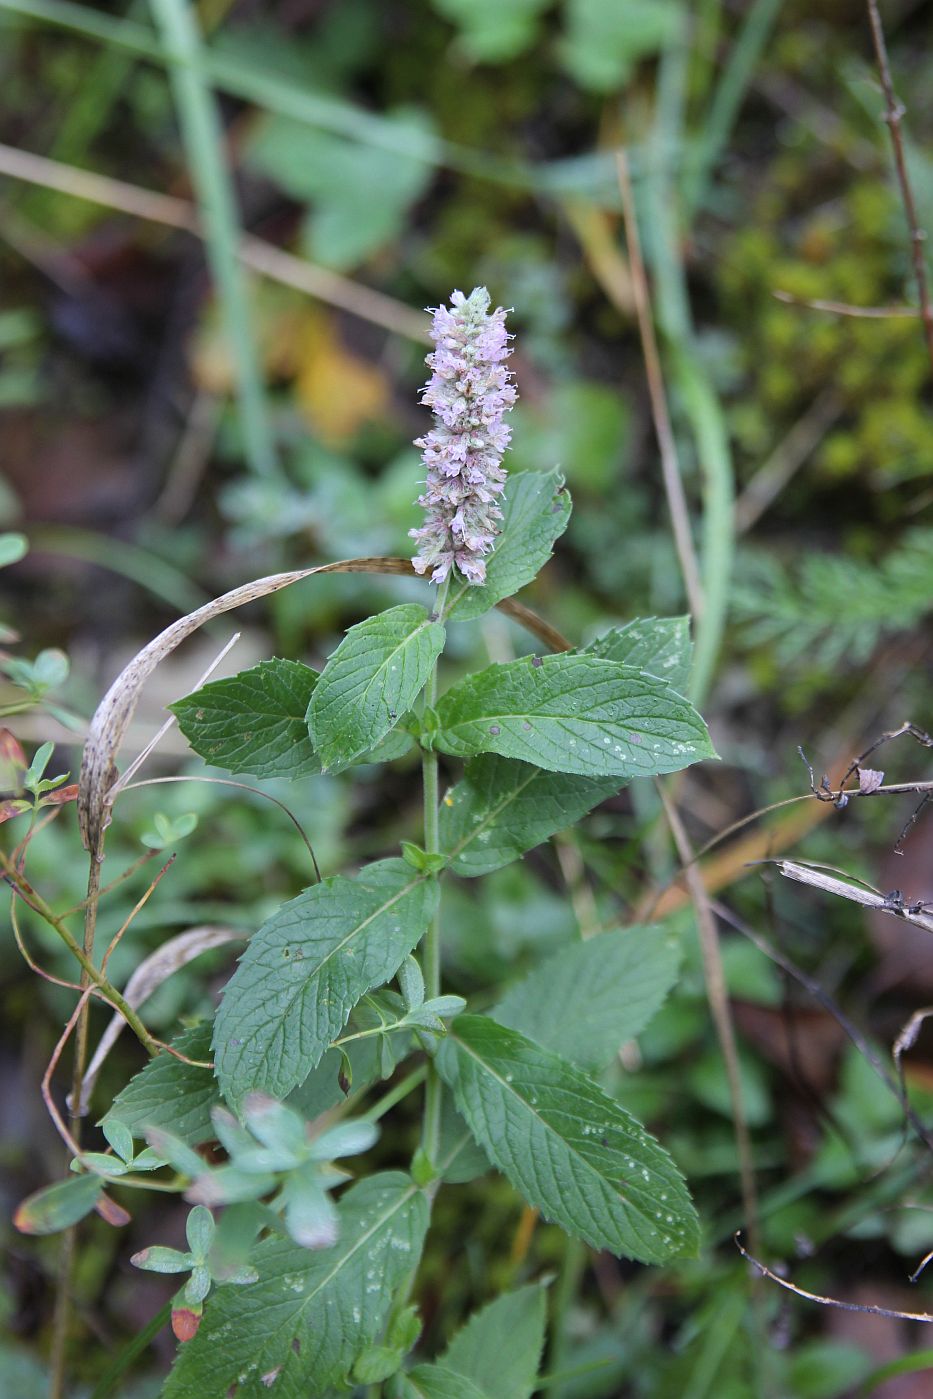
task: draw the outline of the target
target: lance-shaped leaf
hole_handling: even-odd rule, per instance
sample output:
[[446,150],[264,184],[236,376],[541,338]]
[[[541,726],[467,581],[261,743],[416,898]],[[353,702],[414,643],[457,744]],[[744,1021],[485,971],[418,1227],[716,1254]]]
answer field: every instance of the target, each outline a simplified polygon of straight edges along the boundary
[[489,1392],[480,1388],[474,1381],[442,1364],[417,1366],[409,1373],[399,1377],[396,1393],[403,1399],[494,1399]]
[[500,535],[487,563],[485,585],[477,586],[456,583],[448,604],[447,615],[459,621],[478,617],[532,581],[551,556],[554,542],[568,526],[572,505],[569,494],[563,487],[563,478],[558,470],[543,473],[525,472],[509,477],[502,502],[503,517]]
[[319,674],[301,663],[277,658],[259,664],[232,677],[211,682],[169,707],[193,750],[208,762],[236,774],[250,774],[262,779],[280,777],[295,779],[321,771],[321,763],[309,738],[305,717]]
[[679,693],[686,693],[692,659],[689,616],[636,619],[625,625],[612,628],[583,649],[588,654],[626,664],[662,679]]
[[306,710],[311,738],[326,769],[340,768],[374,747],[414,703],[444,645],[445,631],[419,604],[404,604],[367,619],[351,628],[326,664]]
[[460,1112],[493,1163],[504,1173],[529,1204],[592,1247],[656,1264],[678,1256],[694,1256],[698,1245],[698,1222],[684,1182],[672,1159],[643,1126],[574,1065],[513,1031],[483,1016],[461,1016],[454,1024],[437,1057],[439,1072],[452,1089]]
[[253,935],[225,992],[216,1018],[213,1042],[216,1070],[225,1099],[238,1104],[247,1092],[261,1089],[281,1099],[306,1078],[345,1024],[351,1009],[368,990],[389,980],[425,932],[436,905],[437,882],[415,871],[402,859],[389,859],[366,867],[354,880],[339,876],[325,880],[283,906]]
[[592,778],[544,771],[529,764],[491,754],[477,758],[468,764],[463,777],[445,796],[440,808],[440,848],[451,857],[451,867],[458,875],[479,877],[511,862],[558,831],[568,828],[594,807],[618,791],[621,784],[618,778]]
[[459,682],[443,695],[436,709],[437,727],[431,741],[439,750],[462,757],[491,751],[553,771],[593,777],[652,775],[679,770],[698,760],[715,756],[704,722],[690,704],[661,681],[625,665],[584,654],[562,654],[543,658],[527,657],[507,664],[493,665]]
[[638,1035],[662,1004],[675,981],[679,964],[679,942],[655,926],[633,926],[596,936],[558,951],[514,986],[492,1012],[493,1018],[587,1070],[602,1070],[623,1044]]
[[[123,1124],[137,1138],[143,1138],[147,1127],[167,1128],[190,1147],[196,1146],[215,1136],[210,1114],[220,1099],[216,1080],[210,1068],[186,1063],[163,1050],[139,1071],[117,1096],[102,1121],[105,1131],[109,1124]],[[181,1033],[173,1041],[171,1047],[188,1058],[205,1062],[211,1059],[211,1022],[205,1021]]]
[[348,1190],[339,1203],[340,1231],[336,1245],[313,1253],[276,1236],[261,1243],[250,1256],[260,1280],[242,1288],[219,1288],[206,1304],[198,1334],[182,1348],[164,1390],[164,1399],[219,1399],[235,1386],[237,1399],[265,1399],[270,1392],[286,1399],[317,1399],[339,1383],[381,1331],[399,1285],[417,1263],[427,1225],[428,1209],[425,1197],[405,1174],[395,1172],[373,1175]]
[[473,1315],[456,1335],[439,1363],[471,1381],[490,1399],[529,1399],[535,1389],[544,1340],[546,1313],[545,1289],[539,1285],[531,1285],[502,1295]]

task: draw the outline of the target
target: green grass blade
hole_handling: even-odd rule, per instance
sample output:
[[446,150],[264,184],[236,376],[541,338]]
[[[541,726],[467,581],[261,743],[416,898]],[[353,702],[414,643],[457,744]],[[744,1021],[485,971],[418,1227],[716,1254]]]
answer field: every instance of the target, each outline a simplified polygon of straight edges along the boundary
[[203,69],[201,41],[188,0],[152,0],[152,11],[161,32],[165,50],[175,61],[170,74],[191,177],[201,210],[209,262],[221,305],[234,360],[245,450],[253,472],[268,476],[278,471],[253,327],[247,276],[237,257],[240,236],[231,181],[226,168],[222,129],[215,98]]
[[697,634],[694,664],[689,691],[694,703],[700,703],[708,690],[722,642],[729,603],[729,592],[735,548],[734,511],[734,484],[730,445],[722,408],[695,349],[688,350],[676,358],[675,378],[692,430],[701,467],[703,503],[701,557],[701,576],[704,592],[704,613]]
[[[695,341],[682,256],[682,242],[673,161],[655,161],[653,177],[644,181],[644,195],[648,205],[645,226],[653,230],[652,261],[655,274],[659,319],[668,350],[666,362],[679,403],[689,425],[702,477],[701,576],[704,598],[703,614],[697,627],[695,656],[689,694],[694,703],[702,702],[713,674],[725,627],[734,549],[734,488],[730,446],[722,411]],[[658,116],[652,145],[657,153],[679,150],[683,140],[688,46],[684,35],[662,57],[659,84]]]
[[781,5],[781,0],[754,0],[747,14],[713,97],[708,113],[696,124],[700,134],[686,160],[681,187],[684,226],[689,227],[695,214],[705,201],[713,169],[727,143],[743,99],[765,46],[769,39]]

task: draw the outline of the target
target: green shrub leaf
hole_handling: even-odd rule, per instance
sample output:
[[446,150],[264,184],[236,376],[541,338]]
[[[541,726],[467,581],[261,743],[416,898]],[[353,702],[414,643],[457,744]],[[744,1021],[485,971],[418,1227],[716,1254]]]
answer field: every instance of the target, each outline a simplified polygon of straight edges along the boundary
[[[191,1148],[215,1136],[210,1111],[220,1100],[217,1084],[211,1069],[186,1063],[164,1050],[139,1071],[117,1096],[100,1124],[106,1129],[109,1124],[122,1124],[138,1139],[144,1138],[146,1127],[166,1128]],[[172,1047],[189,1058],[204,1061],[211,1059],[211,1021],[205,1021],[179,1034],[172,1042]]]
[[564,654],[491,666],[457,683],[438,701],[434,747],[459,757],[490,751],[553,771],[593,777],[633,777],[677,771],[700,759],[715,756],[705,724],[691,705],[662,682],[629,666],[583,654]]
[[491,1160],[533,1207],[594,1248],[656,1264],[678,1256],[695,1256],[698,1245],[698,1221],[683,1180],[667,1152],[634,1119],[576,1067],[514,1031],[481,1016],[460,1016],[436,1056],[440,1074],[452,1089],[460,1112]]
[[350,629],[325,666],[308,706],[307,721],[313,743],[326,769],[340,768],[371,749],[390,731],[420,693],[445,642],[444,626],[431,620],[425,608],[416,604],[404,604],[369,618]]
[[350,1188],[339,1203],[340,1230],[338,1242],[330,1248],[311,1252],[277,1236],[261,1242],[250,1257],[260,1276],[251,1286],[218,1289],[206,1303],[201,1326],[192,1340],[182,1347],[164,1391],[165,1399],[199,1399],[226,1394],[235,1384],[242,1399],[271,1392],[314,1399],[338,1384],[380,1333],[400,1283],[417,1263],[429,1217],[426,1199],[405,1174],[393,1172],[374,1175]]
[[490,1399],[530,1399],[535,1387],[544,1341],[546,1314],[545,1289],[539,1285],[531,1285],[502,1295],[473,1315],[454,1338],[440,1363],[472,1381]]
[[686,693],[692,660],[692,647],[689,616],[670,618],[648,618],[636,619],[625,625],[612,628],[583,649],[585,653],[632,666],[659,678],[680,694]]
[[437,898],[436,881],[414,872],[402,859],[389,859],[366,867],[354,880],[339,875],[324,881],[283,906],[253,935],[225,992],[216,1020],[213,1041],[216,1070],[225,1099],[238,1104],[248,1091],[263,1090],[281,1099],[305,1079],[345,1024],[351,1009],[368,990],[389,980],[422,936],[433,914]]
[[170,706],[182,732],[196,753],[210,763],[236,774],[249,774],[262,779],[284,777],[292,780],[321,771],[321,764],[310,741],[305,717],[319,674],[301,663],[277,658],[261,663],[232,677],[210,683]]
[[462,779],[446,794],[440,808],[440,844],[456,874],[477,877],[510,863],[558,831],[566,829],[595,806],[618,791],[621,784],[618,778],[592,778],[544,771],[529,764],[491,754],[479,757],[468,764]]
[[479,1388],[473,1380],[442,1365],[427,1364],[418,1366],[406,1375],[401,1377],[397,1393],[404,1399],[493,1399],[488,1392]]
[[459,621],[479,617],[501,600],[512,595],[532,581],[551,556],[555,540],[564,532],[569,521],[572,505],[570,495],[563,487],[563,478],[557,470],[544,473],[524,472],[508,478],[502,502],[503,518],[498,541],[487,562],[486,584],[479,586],[454,584],[446,614]]
[[588,1070],[604,1069],[625,1042],[639,1034],[660,1007],[676,979],[679,963],[679,944],[659,928],[634,926],[602,934],[560,950],[513,987],[492,1013],[494,1019]]

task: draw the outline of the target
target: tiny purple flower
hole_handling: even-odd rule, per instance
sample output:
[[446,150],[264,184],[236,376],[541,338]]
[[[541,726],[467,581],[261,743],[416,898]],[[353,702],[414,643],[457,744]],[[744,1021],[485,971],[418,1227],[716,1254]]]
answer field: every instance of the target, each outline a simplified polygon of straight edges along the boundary
[[505,362],[510,354],[503,307],[489,312],[490,298],[485,287],[476,287],[468,298],[455,289],[448,307],[435,308],[432,332],[435,350],[425,358],[433,373],[422,394],[422,402],[434,412],[435,424],[426,435],[415,440],[427,470],[425,489],[418,502],[426,511],[425,525],[410,532],[420,545],[413,564],[419,574],[431,570],[432,582],[442,583],[455,565],[468,584],[483,584],[486,576],[486,556],[492,549],[503,513],[497,503],[507,477],[501,461],[512,432],[502,419],[517,399]]

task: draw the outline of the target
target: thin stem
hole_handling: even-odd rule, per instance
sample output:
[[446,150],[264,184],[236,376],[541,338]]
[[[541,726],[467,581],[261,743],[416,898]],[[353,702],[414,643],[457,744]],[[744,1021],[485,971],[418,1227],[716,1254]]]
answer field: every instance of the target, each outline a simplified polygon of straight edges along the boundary
[[90,1399],[109,1399],[115,1391],[116,1386],[136,1359],[145,1351],[159,1332],[168,1324],[171,1314],[171,1303],[167,1303],[120,1352],[111,1366],[95,1387]]
[[216,98],[204,68],[202,41],[196,10],[182,0],[151,0],[152,15],[166,52],[175,60],[169,73],[190,176],[198,200],[208,261],[226,324],[227,336],[233,359],[246,457],[254,474],[275,479],[279,473],[272,426],[269,419],[262,370],[259,360],[250,285],[237,254],[240,241],[240,229],[232,182],[228,173],[224,134]]
[[0,852],[0,864],[14,893],[49,925],[53,928],[75,958],[101,997],[122,1015],[149,1053],[154,1056],[160,1051],[160,1044],[149,1032],[139,1017],[125,999],[97,968],[81,946],[42,898],[15,869],[4,852]]
[[[77,1012],[71,1094],[70,1134],[74,1151],[79,1154],[81,1145],[83,1081],[87,1058],[89,1030],[89,1005],[97,915],[101,884],[101,863],[96,850],[90,853],[89,873],[84,913],[84,941],[80,982],[83,993]],[[65,1392],[68,1332],[71,1318],[71,1303],[77,1259],[77,1224],[72,1224],[66,1233],[62,1248],[56,1294],[50,1374],[50,1399],[63,1399]]]
[[[423,750],[424,848],[427,853],[436,853],[439,849],[438,803],[439,799],[438,760],[436,752]],[[431,1163],[435,1161],[439,1150],[442,1095],[441,1081],[432,1063],[429,1068],[426,1086],[421,1146]],[[439,908],[428,929],[423,945],[422,964],[426,997],[431,1000],[440,994],[440,916]],[[437,666],[435,662],[425,688],[425,708],[433,708],[437,699]],[[437,617],[443,616],[449,587],[449,577],[439,586],[434,611]]]
[[560,1272],[554,1290],[552,1305],[552,1340],[548,1360],[550,1371],[560,1372],[569,1347],[568,1342],[568,1330],[569,1314],[579,1290],[586,1264],[586,1248],[578,1239],[567,1238]]
[[747,1230],[755,1250],[760,1242],[759,1210],[752,1145],[745,1109],[736,1038],[715,916],[698,867],[692,863],[694,853],[679,814],[660,783],[656,784],[682,864],[696,915],[709,1004],[726,1071],[733,1119],[743,1207]]
[[920,310],[930,362],[933,369],[933,306],[931,302],[926,269],[924,247],[926,235],[919,222],[915,200],[907,167],[901,125],[905,110],[894,91],[883,27],[876,0],[868,0],[868,12],[886,109],[884,118],[890,131],[897,176],[910,236],[914,273],[918,291]]
[[412,1071],[367,1110],[361,1114],[362,1119],[371,1122],[375,1122],[379,1120],[399,1102],[407,1096],[427,1078],[427,1067],[423,1065]]
[[705,608],[699,567],[690,527],[689,514],[680,470],[679,459],[669,413],[651,308],[627,156],[623,150],[618,150],[616,160],[637,315],[648,384],[650,402],[660,454],[663,483],[671,519],[673,537],[690,610],[697,626]]

